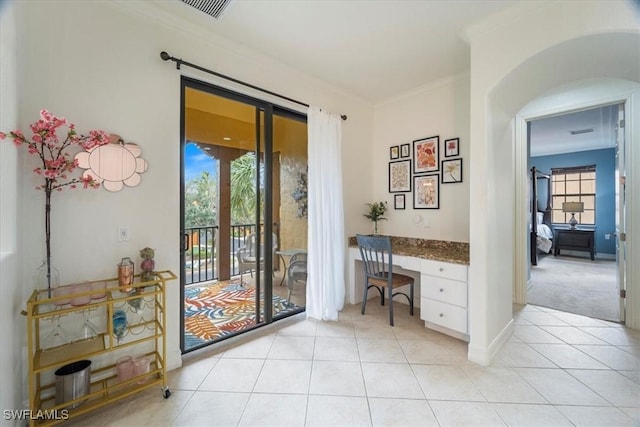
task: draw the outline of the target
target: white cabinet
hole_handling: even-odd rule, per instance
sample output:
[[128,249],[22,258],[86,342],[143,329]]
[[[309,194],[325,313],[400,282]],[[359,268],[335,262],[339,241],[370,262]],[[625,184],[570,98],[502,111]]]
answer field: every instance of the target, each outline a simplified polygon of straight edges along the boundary
[[420,283],[421,289],[421,317],[425,322],[425,326],[468,341],[468,291],[467,280],[468,266],[464,265],[428,260],[421,260],[421,279]]

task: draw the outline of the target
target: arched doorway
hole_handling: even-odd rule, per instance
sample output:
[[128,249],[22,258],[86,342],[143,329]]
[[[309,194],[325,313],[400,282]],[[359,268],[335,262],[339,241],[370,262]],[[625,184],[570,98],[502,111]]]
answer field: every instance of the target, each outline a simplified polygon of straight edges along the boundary
[[[512,172],[515,183],[509,191],[500,194],[511,193],[514,199],[506,198],[508,203],[513,203],[513,215],[506,222],[513,224],[515,237],[513,250],[514,302],[526,303],[527,253],[527,229],[528,209],[526,160],[527,156],[526,121],[534,118],[615,102],[625,103],[627,112],[627,171],[638,154],[630,147],[632,141],[638,141],[638,125],[635,121],[640,100],[637,96],[640,92],[637,49],[640,42],[638,34],[610,33],[586,36],[558,44],[532,57],[507,75],[491,93],[490,102],[493,119],[493,136],[497,142],[495,149],[498,157],[504,156],[505,161],[512,155],[514,160]],[[638,277],[634,266],[628,265],[626,277]],[[636,54],[621,56],[615,52],[634,52],[634,46]],[[525,91],[514,89],[523,85],[529,85]],[[499,186],[504,190],[511,186],[510,182]],[[637,184],[628,182],[626,192],[630,193],[630,185]],[[548,71],[562,69],[564,73]],[[631,292],[637,295],[638,290],[634,288]],[[635,286],[635,282],[629,281],[630,286]],[[514,133],[503,131],[510,128]],[[500,133],[500,125],[505,126]],[[627,211],[627,219],[632,216]],[[628,50],[620,47],[627,46]]]
[[[471,250],[470,279],[470,300],[473,305],[470,312],[471,338],[469,353],[470,360],[486,364],[508,338],[513,330],[512,303],[523,297],[513,294],[523,288],[515,285],[525,279],[527,262],[525,217],[527,211],[526,192],[526,166],[526,153],[516,143],[516,135],[526,134],[526,130],[516,118],[525,106],[556,88],[588,80],[603,79],[616,79],[629,81],[637,84],[640,80],[640,35],[636,32],[609,32],[578,37],[556,43],[523,61],[513,64],[513,68],[493,84],[490,75],[492,68],[485,63],[475,74],[472,67],[471,124],[472,144],[470,168],[475,180],[471,184],[470,246]],[[630,286],[627,290],[627,306],[640,308],[640,291],[636,280],[640,275],[638,266],[628,265],[626,276]],[[630,123],[629,163],[640,162],[640,150],[636,147],[640,137],[638,123]],[[626,95],[629,117],[638,114],[640,95],[636,89]],[[640,328],[640,309],[627,311],[627,325],[633,328]],[[638,193],[640,178],[631,174],[627,177],[627,194]],[[639,249],[628,237],[627,252],[630,260]],[[485,37],[478,52],[496,48],[485,40],[495,41],[495,37]],[[632,194],[628,200],[629,212],[637,211],[640,206]],[[631,221],[629,229],[640,230],[639,218],[628,215]],[[523,55],[513,55],[496,62],[507,69],[509,60]],[[570,100],[559,98],[558,111],[566,108]],[[472,42],[472,63],[474,58]]]

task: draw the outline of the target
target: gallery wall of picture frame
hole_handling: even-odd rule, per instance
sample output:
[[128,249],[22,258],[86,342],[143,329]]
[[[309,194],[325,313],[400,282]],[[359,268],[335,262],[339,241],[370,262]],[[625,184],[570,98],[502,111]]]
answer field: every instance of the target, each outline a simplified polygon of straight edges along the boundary
[[[441,148],[440,136],[436,135],[424,138],[416,139],[409,143],[390,146],[389,179],[389,193],[413,193],[413,209],[439,209],[440,201],[440,183],[444,184],[459,183],[463,182],[462,158],[460,157],[460,141],[457,137],[444,140]],[[405,194],[394,194],[394,209],[401,210],[406,208],[406,201]],[[444,157],[441,161],[441,149]],[[411,153],[413,147],[413,158]]]

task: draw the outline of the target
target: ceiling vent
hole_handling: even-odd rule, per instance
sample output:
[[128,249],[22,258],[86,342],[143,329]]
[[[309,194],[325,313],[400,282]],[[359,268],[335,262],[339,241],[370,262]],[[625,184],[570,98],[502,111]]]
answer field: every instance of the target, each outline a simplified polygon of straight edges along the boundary
[[589,128],[587,129],[573,130],[568,132],[572,135],[577,135],[581,134],[590,133],[594,131],[594,129],[593,128]]
[[215,19],[219,19],[231,0],[181,0],[185,3],[215,18]]

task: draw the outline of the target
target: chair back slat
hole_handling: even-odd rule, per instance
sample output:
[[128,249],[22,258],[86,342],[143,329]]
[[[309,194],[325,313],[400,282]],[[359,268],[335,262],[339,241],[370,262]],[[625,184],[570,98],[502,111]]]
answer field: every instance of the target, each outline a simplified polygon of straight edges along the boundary
[[382,277],[383,273],[391,271],[392,261],[391,241],[389,236],[376,236],[356,235],[357,242],[360,250],[362,261],[364,265],[366,275],[372,277]]

